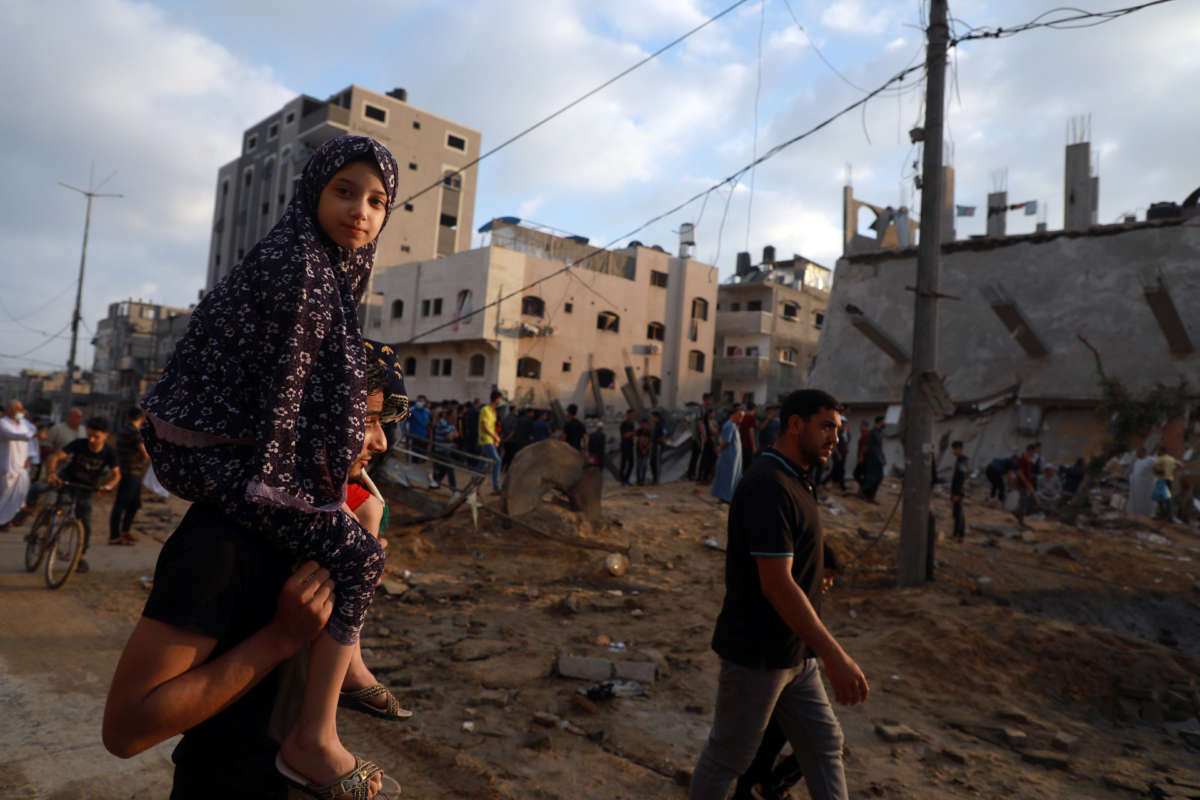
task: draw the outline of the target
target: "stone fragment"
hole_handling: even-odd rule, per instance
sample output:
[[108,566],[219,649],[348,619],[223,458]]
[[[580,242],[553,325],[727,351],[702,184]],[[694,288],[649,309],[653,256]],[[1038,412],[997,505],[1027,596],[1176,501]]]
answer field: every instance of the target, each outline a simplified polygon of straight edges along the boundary
[[1059,542],[1052,542],[1037,545],[1033,548],[1035,552],[1046,555],[1052,555],[1074,560],[1074,556],[1065,543]]
[[539,711],[534,713],[533,720],[536,724],[549,728],[553,728],[559,726],[561,720],[557,715],[547,712]]
[[395,596],[400,596],[409,590],[408,584],[401,580],[393,578],[386,578],[381,582],[381,587],[387,594]]
[[1149,791],[1149,787],[1144,781],[1123,775],[1115,774],[1109,774],[1102,777],[1103,782],[1107,787],[1126,791],[1141,795],[1146,795]]
[[1006,727],[1002,729],[1002,736],[1008,745],[1014,747],[1021,747],[1027,742],[1027,735],[1022,731],[1018,729]]
[[998,711],[996,715],[999,719],[1015,722],[1019,724],[1027,725],[1031,723],[1031,718],[1023,711],[1017,708],[1006,708]]
[[466,639],[453,646],[450,651],[450,656],[452,660],[457,662],[481,660],[513,650],[513,645],[503,641],[482,639]]
[[881,738],[888,742],[892,743],[908,741],[916,741],[921,738],[919,734],[907,725],[880,722],[876,724],[875,731]]
[[504,708],[508,704],[509,698],[508,692],[501,690],[485,690],[472,699],[472,703],[476,705],[488,705],[500,708]]
[[1052,747],[1063,752],[1073,752],[1079,740],[1079,737],[1063,732],[1059,732],[1052,738]]
[[557,669],[560,676],[592,681],[601,681],[611,679],[613,675],[613,663],[605,659],[560,655],[557,664]]
[[1021,752],[1022,759],[1030,763],[1050,768],[1061,769],[1067,769],[1069,765],[1069,757],[1065,754],[1053,751],[1043,750]]
[[536,731],[529,733],[522,743],[522,748],[538,751],[543,751],[550,750],[552,746],[551,740],[548,734],[540,731]]
[[965,765],[967,762],[967,755],[958,750],[945,745],[940,751],[943,756],[952,761],[961,765]]

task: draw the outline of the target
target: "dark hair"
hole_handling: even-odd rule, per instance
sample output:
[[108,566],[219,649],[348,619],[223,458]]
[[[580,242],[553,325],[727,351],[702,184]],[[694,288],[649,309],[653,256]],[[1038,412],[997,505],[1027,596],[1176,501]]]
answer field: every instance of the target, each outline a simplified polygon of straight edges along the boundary
[[498,399],[502,397],[502,393],[498,390],[493,390],[490,394],[490,401],[494,402],[497,398]]
[[816,412],[827,409],[840,412],[844,409],[839,402],[829,393],[815,389],[802,389],[790,393],[784,399],[780,416],[782,425],[786,431],[791,416],[799,416],[806,421]]
[[884,421],[886,417],[882,416],[876,416],[874,419],[874,423],[877,424]]
[[743,410],[743,406],[739,403],[734,403],[731,409],[731,413],[735,413],[738,411]]
[[573,416],[577,414],[578,410],[578,406],[572,402],[566,409],[568,414]]
[[145,417],[145,411],[141,408],[137,406],[130,407],[126,414],[127,419],[132,422]]
[[963,442],[961,441],[956,440],[951,443],[951,447],[954,448],[962,448],[963,446]]
[[655,418],[662,419],[662,413],[658,410],[654,410],[651,412],[651,416]]
[[840,564],[835,551],[828,543],[823,543],[823,563],[825,571],[836,572],[840,570]]
[[85,427],[90,430],[107,433],[110,430],[108,421],[104,417],[94,416],[86,421]]
[[746,402],[746,409],[753,412],[756,408],[756,405],[753,400]]

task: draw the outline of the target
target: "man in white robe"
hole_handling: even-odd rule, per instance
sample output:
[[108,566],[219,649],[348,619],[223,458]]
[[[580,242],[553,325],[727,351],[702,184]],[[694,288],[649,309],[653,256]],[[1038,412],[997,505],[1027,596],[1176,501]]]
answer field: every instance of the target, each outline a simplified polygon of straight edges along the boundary
[[6,529],[23,506],[30,487],[30,480],[27,468],[29,460],[29,443],[36,435],[36,429],[25,417],[25,409],[20,401],[12,401],[6,406],[4,416],[0,418],[0,530]]
[[1127,514],[1132,515],[1153,516],[1155,508],[1152,496],[1156,480],[1153,470],[1155,458],[1147,453],[1144,448],[1139,447],[1136,452],[1136,457],[1131,467],[1129,475],[1129,494],[1127,504]]

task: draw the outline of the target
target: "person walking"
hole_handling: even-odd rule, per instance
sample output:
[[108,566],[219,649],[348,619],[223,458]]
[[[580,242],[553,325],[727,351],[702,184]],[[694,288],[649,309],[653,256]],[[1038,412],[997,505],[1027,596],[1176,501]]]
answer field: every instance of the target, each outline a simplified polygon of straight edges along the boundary
[[121,475],[110,514],[110,532],[108,541],[109,545],[130,545],[136,541],[131,529],[134,518],[141,505],[142,483],[150,462],[140,431],[145,419],[145,411],[135,406],[128,410],[124,424],[115,436],[117,460]]
[[477,437],[481,456],[492,461],[492,483],[494,492],[499,494],[501,490],[499,479],[502,461],[498,448],[500,436],[497,426],[497,410],[502,400],[502,393],[498,390],[493,390],[490,395],[490,402],[479,410]]
[[812,796],[818,800],[846,800],[848,794],[842,757],[844,737],[821,680],[817,661],[822,662],[839,704],[853,705],[867,700],[870,687],[861,669],[823,625],[818,614],[824,568],[822,527],[811,483],[804,477],[813,465],[829,459],[836,442],[841,406],[830,394],[809,388],[786,396],[781,412],[782,434],[776,445],[756,460],[735,492],[729,514],[725,569],[725,596],[712,639],[712,648],[721,659],[713,726],[697,762],[690,785],[688,800],[724,800],[731,785],[750,766],[773,714],[787,736]]
[[31,484],[28,468],[30,461],[30,441],[36,442],[37,429],[25,417],[25,410],[22,402],[14,400],[7,404],[4,415],[0,420],[0,530],[7,530],[24,506]]
[[712,496],[725,503],[731,502],[736,488],[742,477],[743,467],[742,439],[740,433],[740,425],[745,411],[740,404],[735,404],[723,427],[717,443],[718,461],[711,491]]
[[954,470],[950,490],[954,523],[953,528],[953,538],[958,541],[964,541],[966,524],[963,505],[965,494],[965,486],[969,461],[963,452],[963,443],[959,441],[953,441],[951,447],[954,458]]
[[885,424],[884,416],[876,416],[874,426],[867,437],[866,460],[864,467],[864,477],[861,486],[863,496],[870,502],[875,502],[875,497],[879,487],[882,483],[886,458],[883,448],[883,431]]
[[621,487],[631,487],[631,477],[635,466],[636,432],[635,419],[636,415],[634,409],[628,409],[619,427],[620,443],[620,461],[619,472]]
[[1153,468],[1155,461],[1154,456],[1149,455],[1144,447],[1138,447],[1135,456],[1129,475],[1129,492],[1126,510],[1127,515],[1138,515],[1150,517],[1154,515],[1154,502],[1152,498],[1156,482]]
[[662,458],[666,445],[667,429],[661,412],[656,410],[651,413],[652,421],[652,446],[650,464],[652,478],[651,484],[658,484],[660,480]]

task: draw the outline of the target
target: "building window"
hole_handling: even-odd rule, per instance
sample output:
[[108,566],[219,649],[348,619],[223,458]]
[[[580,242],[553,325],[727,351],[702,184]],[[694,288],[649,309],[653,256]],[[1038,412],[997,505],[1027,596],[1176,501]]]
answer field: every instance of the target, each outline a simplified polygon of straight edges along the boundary
[[596,377],[597,385],[601,388],[612,388],[615,384],[616,375],[613,370],[605,368],[596,369]]
[[363,113],[366,118],[382,123],[386,123],[387,118],[387,114],[386,110],[370,104],[364,104],[364,108]]
[[435,358],[431,360],[431,376],[435,377],[440,375],[440,359]]
[[408,212],[413,212],[414,208],[413,204],[409,203],[405,203],[404,206],[404,210]]
[[653,286],[666,288],[668,284],[668,274],[660,271],[652,270],[650,272],[650,285]]
[[403,317],[404,303],[402,299],[398,299],[393,302],[391,308],[391,318],[395,320]]
[[759,357],[759,346],[750,346],[746,348],[745,356],[755,358]]
[[451,359],[440,359],[434,358],[431,362],[431,375],[436,377],[439,376],[446,377],[451,375],[452,362]]
[[416,358],[410,357],[404,361],[404,372],[405,376],[411,376],[415,374],[416,370]]
[[421,129],[421,123],[418,121],[413,120],[412,125],[413,129],[417,130]]
[[691,310],[691,318],[694,320],[706,321],[708,316],[708,301],[703,298],[694,298]]
[[246,170],[244,177],[244,184],[246,187],[250,187],[252,182],[252,170]]
[[814,322],[814,327],[818,329],[822,329],[825,315],[821,312],[814,312],[815,317]]
[[279,123],[274,123],[269,126],[267,134],[268,141],[276,138],[278,134],[279,128]]
[[647,340],[663,341],[665,338],[665,327],[662,323],[654,322],[648,323],[647,332]]
[[261,212],[265,217],[269,212],[269,201],[261,204]]
[[795,364],[796,351],[792,348],[780,348],[778,352],[779,361],[784,364],[793,365]]
[[246,138],[246,151],[248,152],[254,150],[256,146],[257,142],[257,136],[252,134]]
[[412,252],[411,251],[411,249],[409,245],[405,244],[403,244],[400,248],[401,252],[406,253]]
[[442,360],[442,369],[441,367],[443,377],[451,376],[452,372],[452,359],[447,358]]
[[526,378],[539,379],[540,375],[541,363],[537,360],[527,356],[518,360],[517,367],[517,378]]
[[747,311],[762,311],[762,300],[754,300],[752,301],[748,301],[747,306]]
[[693,371],[700,372],[704,372],[705,364],[705,354],[699,350],[690,350],[688,356],[688,368]]
[[285,118],[285,124],[290,124],[294,121],[295,117],[294,112],[289,112]]
[[413,162],[409,162],[408,167],[411,171],[415,171],[419,168],[418,167],[417,163]]
[[799,308],[797,305],[790,303],[784,303],[783,308],[782,315],[785,320],[794,320],[798,317]]
[[567,301],[564,305],[564,313],[573,313],[573,303]]
[[444,173],[443,182],[443,187],[453,191],[460,191],[462,187],[462,181],[461,174],[453,170],[449,170]]
[[562,362],[562,372],[571,372],[571,362]]
[[241,261],[244,257],[244,249],[239,247],[237,250],[237,257],[238,261]]
[[656,396],[661,394],[661,379],[657,376],[644,376],[642,382],[643,390],[647,391]]
[[446,143],[448,147],[465,152],[466,143],[464,138],[452,134],[448,134]]
[[442,312],[442,298],[435,298],[433,301],[433,316],[440,316]]
[[609,311],[604,311],[599,314],[597,318],[597,330],[619,332],[619,317],[616,313]]
[[731,345],[726,347],[726,357],[737,357],[742,355],[742,351],[740,347]]
[[474,354],[469,358],[468,375],[471,377],[480,377],[484,376],[486,365],[486,357],[482,354]]
[[457,216],[442,213],[440,216],[439,221],[440,226],[452,229],[455,229],[457,225]]
[[739,302],[734,302],[730,304],[730,311],[740,311],[741,307]]
[[534,296],[524,296],[521,302],[521,314],[540,317],[544,317],[545,309],[544,301],[540,297]]

